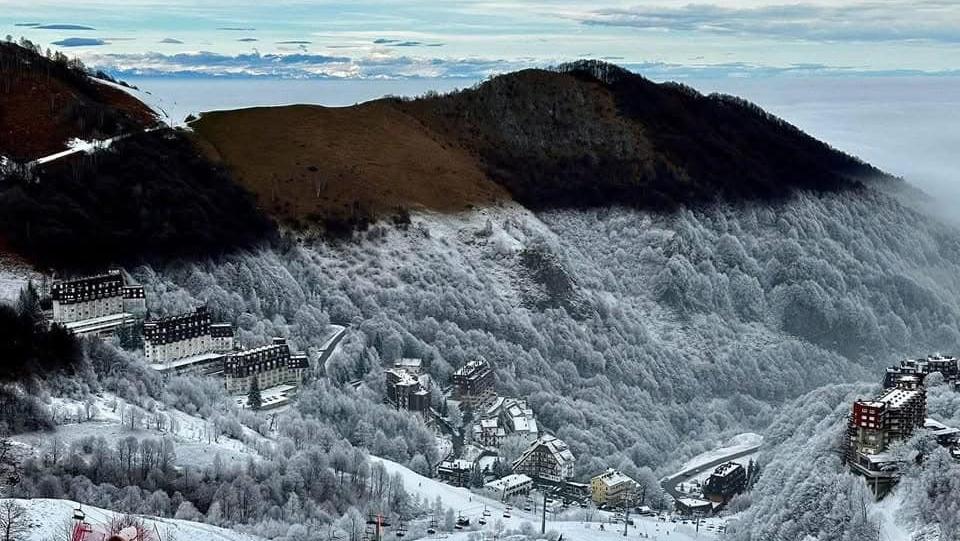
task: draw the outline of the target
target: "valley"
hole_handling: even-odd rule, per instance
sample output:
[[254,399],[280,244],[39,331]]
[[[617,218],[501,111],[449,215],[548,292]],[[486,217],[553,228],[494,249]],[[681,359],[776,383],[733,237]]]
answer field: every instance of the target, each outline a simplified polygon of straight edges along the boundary
[[[960,248],[954,226],[924,211],[905,182],[817,140],[744,100],[651,81],[603,61],[585,61],[501,75],[458,93],[386,99],[340,108],[294,105],[206,113],[179,129],[145,124],[129,131],[93,130],[73,152],[51,144],[16,163],[57,155],[27,168],[6,167],[0,189],[0,235],[6,255],[0,275],[4,329],[0,419],[5,500],[58,524],[81,503],[98,528],[118,517],[156,526],[154,538],[325,539],[480,538],[595,540],[626,536],[647,539],[821,539],[918,541],[934,530],[947,541],[956,529],[957,462],[934,429],[916,423],[928,413],[946,428],[960,425],[960,397],[946,356],[933,377],[915,384],[910,431],[896,423],[852,437],[860,406],[898,408],[906,399],[879,390],[886,368],[930,353],[960,351]],[[852,443],[859,457],[883,456],[898,480],[883,492],[865,482],[846,452]],[[46,524],[25,539],[40,541],[57,534]]]

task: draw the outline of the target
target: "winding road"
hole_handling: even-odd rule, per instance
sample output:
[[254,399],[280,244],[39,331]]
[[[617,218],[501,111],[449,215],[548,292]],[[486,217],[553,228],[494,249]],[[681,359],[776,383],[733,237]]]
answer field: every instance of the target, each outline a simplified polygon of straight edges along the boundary
[[661,482],[662,487],[669,495],[675,499],[683,498],[688,496],[677,489],[678,485],[687,479],[705,470],[714,468],[723,463],[756,453],[761,446],[758,444],[749,448],[728,454],[708,462],[676,473],[668,477],[664,478]]

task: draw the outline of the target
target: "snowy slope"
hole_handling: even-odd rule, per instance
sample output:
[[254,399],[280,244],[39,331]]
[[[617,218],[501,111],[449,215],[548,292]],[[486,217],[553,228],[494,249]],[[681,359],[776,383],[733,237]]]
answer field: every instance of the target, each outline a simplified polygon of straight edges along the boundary
[[[211,423],[203,419],[172,408],[159,407],[158,411],[167,417],[164,428],[158,430],[152,423],[146,423],[134,430],[122,424],[124,412],[129,410],[131,404],[110,393],[104,393],[103,396],[93,397],[97,412],[92,421],[76,422],[75,412],[83,408],[82,402],[65,398],[53,398],[48,406],[58,425],[54,433],[36,432],[15,435],[12,439],[40,452],[55,435],[66,447],[72,442],[89,436],[106,438],[108,442],[114,442],[126,437],[149,438],[172,437],[176,445],[176,464],[203,467],[211,464],[215,456],[219,455],[224,464],[243,463],[249,458],[257,458],[260,454],[247,442],[265,446],[271,442],[248,428],[244,430],[245,442],[219,435],[215,441],[211,435],[214,431]],[[154,414],[141,411],[141,419],[150,418]]]
[[[444,507],[450,507],[470,520],[478,528],[476,522],[482,515],[485,506],[491,513],[488,524],[482,528],[486,531],[493,532],[497,522],[501,520],[505,529],[519,531],[524,523],[530,523],[538,533],[541,517],[514,507],[509,518],[503,517],[506,505],[494,499],[478,495],[464,488],[455,487],[422,476],[396,463],[372,456],[371,460],[382,463],[391,476],[397,473],[403,478],[405,489],[415,498],[433,500],[439,496]],[[605,531],[600,531],[600,520],[608,516],[603,513],[595,513],[594,522],[584,522],[584,511],[571,509],[554,520],[548,513],[547,530],[561,532],[567,541],[585,541],[622,539],[622,525],[605,524]],[[650,517],[635,517],[635,527],[631,528],[631,536],[642,533],[650,535],[650,539],[669,539],[675,541],[687,541],[695,539],[715,539],[717,535],[706,529],[707,524],[713,528],[724,521],[714,518],[703,521],[699,535],[690,524],[660,522]],[[454,533],[449,539],[466,541],[477,530]],[[413,534],[417,529],[411,528]]]
[[[54,499],[13,500],[26,507],[28,515],[27,519],[31,526],[27,537],[22,541],[42,541],[67,539],[64,533],[74,526],[73,513],[78,506],[77,502]],[[261,538],[239,533],[209,525],[174,519],[150,517],[143,517],[148,527],[155,528],[163,540],[174,539],[181,541],[257,541]],[[118,513],[84,505],[82,509],[91,525],[96,526],[108,523]]]

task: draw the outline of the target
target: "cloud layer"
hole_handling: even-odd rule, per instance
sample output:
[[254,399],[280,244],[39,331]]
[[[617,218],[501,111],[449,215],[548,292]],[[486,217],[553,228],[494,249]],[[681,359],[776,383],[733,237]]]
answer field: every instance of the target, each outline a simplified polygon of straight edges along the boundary
[[579,14],[574,18],[585,24],[630,27],[644,29],[762,36],[813,41],[924,41],[954,43],[960,42],[960,3],[944,0],[892,0],[884,2],[851,2],[835,5],[799,3],[734,8],[716,4],[690,4],[679,7],[644,5],[628,8],[603,8]]

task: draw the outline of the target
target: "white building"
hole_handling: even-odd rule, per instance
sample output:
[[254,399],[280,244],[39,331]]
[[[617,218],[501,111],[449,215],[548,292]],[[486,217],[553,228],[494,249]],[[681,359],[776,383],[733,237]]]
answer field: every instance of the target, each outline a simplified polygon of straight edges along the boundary
[[483,413],[479,420],[474,423],[472,430],[474,441],[486,447],[497,447],[501,445],[506,437],[512,434],[517,434],[535,440],[539,435],[538,425],[532,410],[524,400],[510,398],[498,397]]
[[500,479],[486,483],[484,487],[490,492],[490,496],[505,501],[510,498],[517,495],[529,493],[533,487],[533,481],[529,476],[522,474],[511,474]]

